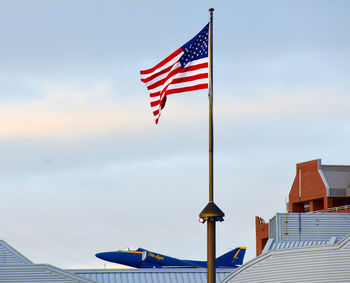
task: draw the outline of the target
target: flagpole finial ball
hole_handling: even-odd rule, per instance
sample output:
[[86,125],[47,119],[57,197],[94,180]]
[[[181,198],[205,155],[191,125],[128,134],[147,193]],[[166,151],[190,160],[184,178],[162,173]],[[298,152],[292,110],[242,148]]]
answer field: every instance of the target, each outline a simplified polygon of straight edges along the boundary
[[209,11],[212,12],[214,11],[214,8],[210,8]]

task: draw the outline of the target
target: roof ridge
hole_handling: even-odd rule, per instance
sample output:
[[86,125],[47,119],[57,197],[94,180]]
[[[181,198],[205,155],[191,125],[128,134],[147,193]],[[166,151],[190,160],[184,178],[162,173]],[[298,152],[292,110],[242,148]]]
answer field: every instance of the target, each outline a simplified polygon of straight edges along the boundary
[[321,166],[320,164],[321,168],[326,167],[337,167],[350,168],[350,165],[333,165],[321,164]]

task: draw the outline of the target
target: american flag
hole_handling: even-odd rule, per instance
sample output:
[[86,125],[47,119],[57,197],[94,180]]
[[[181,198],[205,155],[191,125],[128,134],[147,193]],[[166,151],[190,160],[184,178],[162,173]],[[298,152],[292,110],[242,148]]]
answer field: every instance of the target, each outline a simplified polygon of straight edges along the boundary
[[140,71],[141,77],[141,81],[145,83],[150,93],[150,100],[151,108],[157,125],[161,113],[161,109],[163,109],[166,101],[167,95],[177,93],[192,91],[202,89],[208,89],[208,44],[209,22],[197,35],[162,61],[152,68]]

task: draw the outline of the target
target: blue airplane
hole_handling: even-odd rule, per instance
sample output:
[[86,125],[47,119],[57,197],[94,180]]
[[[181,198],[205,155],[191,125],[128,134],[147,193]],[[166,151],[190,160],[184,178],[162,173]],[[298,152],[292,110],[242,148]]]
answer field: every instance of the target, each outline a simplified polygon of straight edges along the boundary
[[[151,268],[174,267],[198,267],[207,268],[207,261],[183,260],[167,256],[153,252],[140,248],[135,249],[129,248],[128,249],[109,252],[96,253],[96,257],[107,261],[121,264],[137,268]],[[237,247],[237,248],[221,256],[216,259],[216,268],[236,268],[243,263],[243,259],[246,251],[246,247]]]

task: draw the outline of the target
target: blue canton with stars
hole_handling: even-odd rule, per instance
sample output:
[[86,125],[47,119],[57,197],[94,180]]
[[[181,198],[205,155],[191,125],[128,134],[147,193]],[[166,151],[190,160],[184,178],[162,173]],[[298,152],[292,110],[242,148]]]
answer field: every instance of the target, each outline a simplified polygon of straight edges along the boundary
[[188,42],[182,46],[182,49],[184,53],[179,60],[182,68],[183,68],[189,63],[194,60],[195,60],[208,57],[208,40],[209,26],[209,22],[197,35]]

